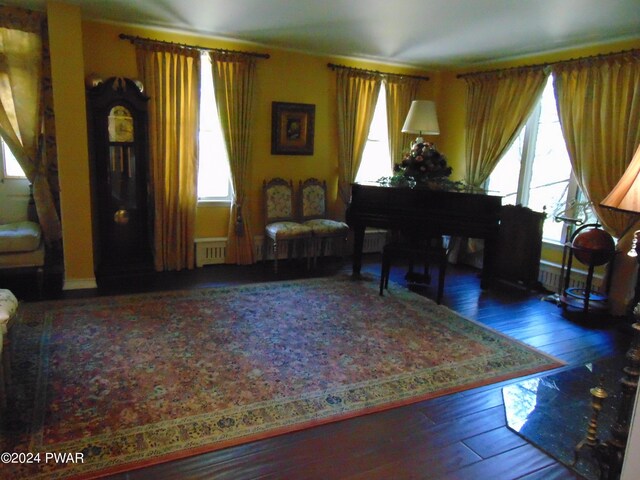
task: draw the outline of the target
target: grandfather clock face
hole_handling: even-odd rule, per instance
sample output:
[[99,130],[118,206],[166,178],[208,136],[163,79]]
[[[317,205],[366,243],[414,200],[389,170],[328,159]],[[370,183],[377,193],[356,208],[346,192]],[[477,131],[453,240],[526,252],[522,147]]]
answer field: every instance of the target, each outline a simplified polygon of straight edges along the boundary
[[108,124],[109,142],[123,142],[134,143],[134,120],[132,115],[126,107],[121,105],[116,105],[110,110],[108,118]]
[[111,110],[108,117],[109,152],[108,173],[108,181],[111,207],[114,211],[114,222],[121,225],[128,223],[131,210],[137,207],[138,197],[137,193],[136,158],[134,136],[135,130],[133,117],[128,109],[121,105],[116,105]]

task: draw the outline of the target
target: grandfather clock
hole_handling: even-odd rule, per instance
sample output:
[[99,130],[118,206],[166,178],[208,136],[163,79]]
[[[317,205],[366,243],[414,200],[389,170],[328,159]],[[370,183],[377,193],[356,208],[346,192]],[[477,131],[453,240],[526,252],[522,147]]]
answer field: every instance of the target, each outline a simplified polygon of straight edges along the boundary
[[113,77],[104,81],[93,80],[87,91],[88,98],[90,139],[94,230],[96,263],[96,272],[98,276],[136,273],[151,270],[153,265],[151,241],[150,203],[148,170],[147,97],[143,94],[141,85],[130,79]]

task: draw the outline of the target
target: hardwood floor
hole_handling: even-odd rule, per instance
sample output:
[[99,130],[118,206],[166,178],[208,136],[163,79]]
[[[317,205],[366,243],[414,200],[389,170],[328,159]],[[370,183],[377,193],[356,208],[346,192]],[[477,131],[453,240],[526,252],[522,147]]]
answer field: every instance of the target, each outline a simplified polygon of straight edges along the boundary
[[[334,423],[121,474],[109,478],[120,480],[145,479],[149,478],[190,480],[199,479],[368,479],[568,479],[580,477],[506,427],[501,388],[503,383],[442,397],[383,412]],[[560,308],[541,299],[541,293],[526,293],[512,287],[497,287],[484,291],[480,289],[477,271],[470,268],[451,266],[447,273],[443,304],[456,311],[574,365],[614,355],[624,355],[630,339],[626,322],[603,317],[598,322],[586,323],[564,317]],[[270,269],[260,265],[244,267],[220,265],[207,267],[188,272],[168,273],[101,283],[99,290],[83,292],[82,295],[102,295],[166,289],[202,287],[297,278],[309,275],[302,269],[285,265],[277,278]],[[314,271],[312,275],[329,275],[351,271],[349,261],[339,265],[334,261]],[[366,258],[363,271],[378,275],[380,267],[378,256]],[[391,280],[403,284],[405,268],[392,268]],[[435,286],[420,292],[434,298]]]

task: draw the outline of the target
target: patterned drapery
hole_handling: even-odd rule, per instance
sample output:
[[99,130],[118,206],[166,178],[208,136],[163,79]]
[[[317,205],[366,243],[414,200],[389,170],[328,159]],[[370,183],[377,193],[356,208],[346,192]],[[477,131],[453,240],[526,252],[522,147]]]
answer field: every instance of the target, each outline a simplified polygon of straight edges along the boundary
[[0,10],[0,93],[0,133],[33,186],[33,197],[45,240],[49,245],[62,239],[61,224],[52,193],[52,181],[57,191],[55,141],[52,131],[51,84],[48,63],[43,53],[46,48],[45,40],[46,22],[44,16],[40,13],[22,9],[2,6]]

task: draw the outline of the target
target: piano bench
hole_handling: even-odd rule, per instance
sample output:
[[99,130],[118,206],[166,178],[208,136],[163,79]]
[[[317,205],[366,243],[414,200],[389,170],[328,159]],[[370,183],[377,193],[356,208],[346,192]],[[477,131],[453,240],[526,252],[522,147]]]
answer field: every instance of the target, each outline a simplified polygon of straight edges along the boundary
[[383,249],[380,282],[380,296],[384,295],[384,289],[388,289],[388,284],[392,262],[399,260],[407,260],[411,262],[420,262],[426,265],[437,264],[439,269],[437,294],[436,299],[437,304],[441,303],[443,293],[447,262],[448,262],[448,252],[447,248],[440,246],[431,246],[417,247],[402,243],[393,242],[386,245]]

